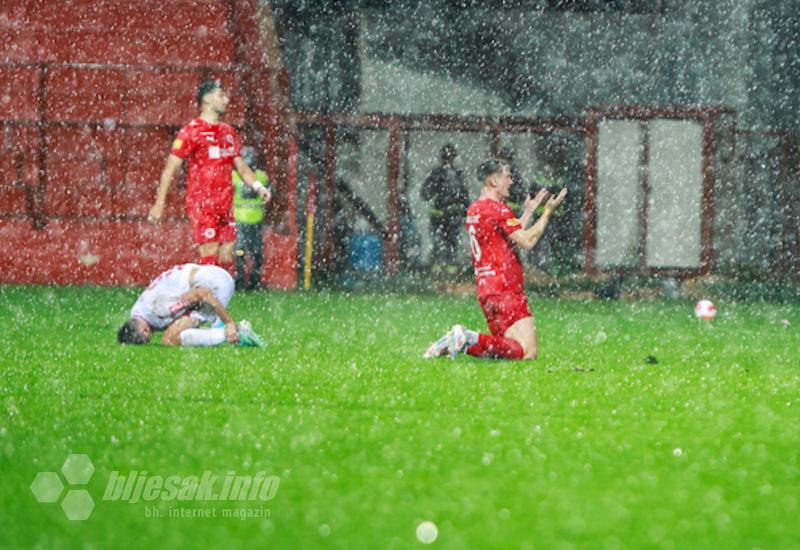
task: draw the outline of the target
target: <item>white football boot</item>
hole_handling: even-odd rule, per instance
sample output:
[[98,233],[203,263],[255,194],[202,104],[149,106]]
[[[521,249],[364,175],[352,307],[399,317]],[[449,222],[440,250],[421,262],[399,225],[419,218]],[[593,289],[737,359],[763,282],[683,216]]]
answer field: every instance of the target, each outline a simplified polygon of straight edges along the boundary
[[448,331],[446,334],[436,341],[432,343],[424,354],[422,358],[428,359],[442,356],[448,353],[448,347],[451,335],[451,331]]
[[458,353],[462,353],[466,351],[467,345],[467,338],[464,327],[460,325],[455,325],[448,334],[450,337],[447,346],[447,352],[450,358],[454,360]]

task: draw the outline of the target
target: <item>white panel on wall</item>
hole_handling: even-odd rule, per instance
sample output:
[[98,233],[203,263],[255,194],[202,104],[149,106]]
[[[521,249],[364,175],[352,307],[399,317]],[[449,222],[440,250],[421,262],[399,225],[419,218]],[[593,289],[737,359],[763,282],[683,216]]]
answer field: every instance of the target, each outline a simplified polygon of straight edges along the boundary
[[641,123],[636,121],[604,120],[599,126],[597,192],[596,197],[597,219],[596,237],[597,241],[595,262],[598,267],[631,266],[638,265],[641,247],[642,231],[640,220],[640,214],[643,203],[641,165],[643,149],[643,129]]
[[653,267],[696,268],[700,266],[701,254],[701,232],[703,189],[703,128],[701,122],[682,120],[654,120],[649,123],[649,189],[647,223],[647,265]]

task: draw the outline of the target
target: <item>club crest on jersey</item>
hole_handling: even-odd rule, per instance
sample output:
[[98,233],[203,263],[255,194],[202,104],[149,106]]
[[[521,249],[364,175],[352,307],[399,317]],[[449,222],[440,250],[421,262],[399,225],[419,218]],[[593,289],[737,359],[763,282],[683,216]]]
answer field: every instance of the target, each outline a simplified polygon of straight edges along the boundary
[[232,145],[234,143],[234,139],[232,135],[226,135],[225,137],[226,141]]
[[508,224],[506,225],[513,227],[513,226],[517,226],[521,224],[521,221],[517,218],[509,218],[506,223]]
[[214,238],[216,235],[216,230],[213,228],[209,227],[204,230],[204,236],[209,239]]
[[172,146],[173,149],[177,150],[181,148],[183,144],[183,142],[180,138],[176,138],[173,143]]

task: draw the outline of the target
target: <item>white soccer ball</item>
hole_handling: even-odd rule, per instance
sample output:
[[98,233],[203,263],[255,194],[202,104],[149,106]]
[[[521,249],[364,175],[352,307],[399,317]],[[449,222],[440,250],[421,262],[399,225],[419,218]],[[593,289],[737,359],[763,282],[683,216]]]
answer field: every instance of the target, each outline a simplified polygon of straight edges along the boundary
[[416,530],[416,536],[419,541],[424,544],[432,544],[438,538],[438,528],[432,521],[423,521],[418,526]]
[[703,320],[711,320],[715,318],[717,313],[717,309],[715,305],[709,300],[704,299],[697,302],[695,309],[695,314],[698,319]]

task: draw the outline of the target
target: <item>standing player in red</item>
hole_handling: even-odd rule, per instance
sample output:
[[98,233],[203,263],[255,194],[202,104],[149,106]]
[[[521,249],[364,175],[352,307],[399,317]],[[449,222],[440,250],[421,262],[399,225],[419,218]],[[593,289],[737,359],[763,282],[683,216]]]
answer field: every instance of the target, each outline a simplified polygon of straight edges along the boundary
[[270,191],[257,180],[256,176],[240,156],[240,143],[235,131],[230,125],[220,122],[229,102],[229,96],[218,79],[201,83],[196,97],[201,114],[181,129],[174,141],[164,169],[161,174],[155,205],[151,208],[148,219],[156,225],[162,218],[166,199],[171,183],[184,160],[188,161],[186,204],[193,240],[197,244],[201,264],[214,264],[229,269],[233,262],[233,249],[235,241],[235,224],[232,211],[233,189],[231,182],[232,167],[238,172],[244,182],[255,190],[268,202],[271,197]]
[[500,160],[493,159],[480,164],[477,177],[483,182],[480,197],[467,208],[466,222],[476,276],[478,300],[486,317],[491,334],[484,334],[456,325],[443,337],[429,347],[424,356],[428,358],[448,354],[452,359],[461,351],[477,357],[511,359],[535,359],[537,354],[537,341],[535,325],[525,292],[522,267],[515,245],[527,250],[532,249],[542,236],[552,214],[566,196],[566,188],[562,189],[557,196],[549,198],[539,219],[530,228],[525,229],[537,208],[548,196],[547,189],[542,189],[534,199],[526,198],[522,217],[518,219],[505,202],[509,197],[512,181],[508,164]]

